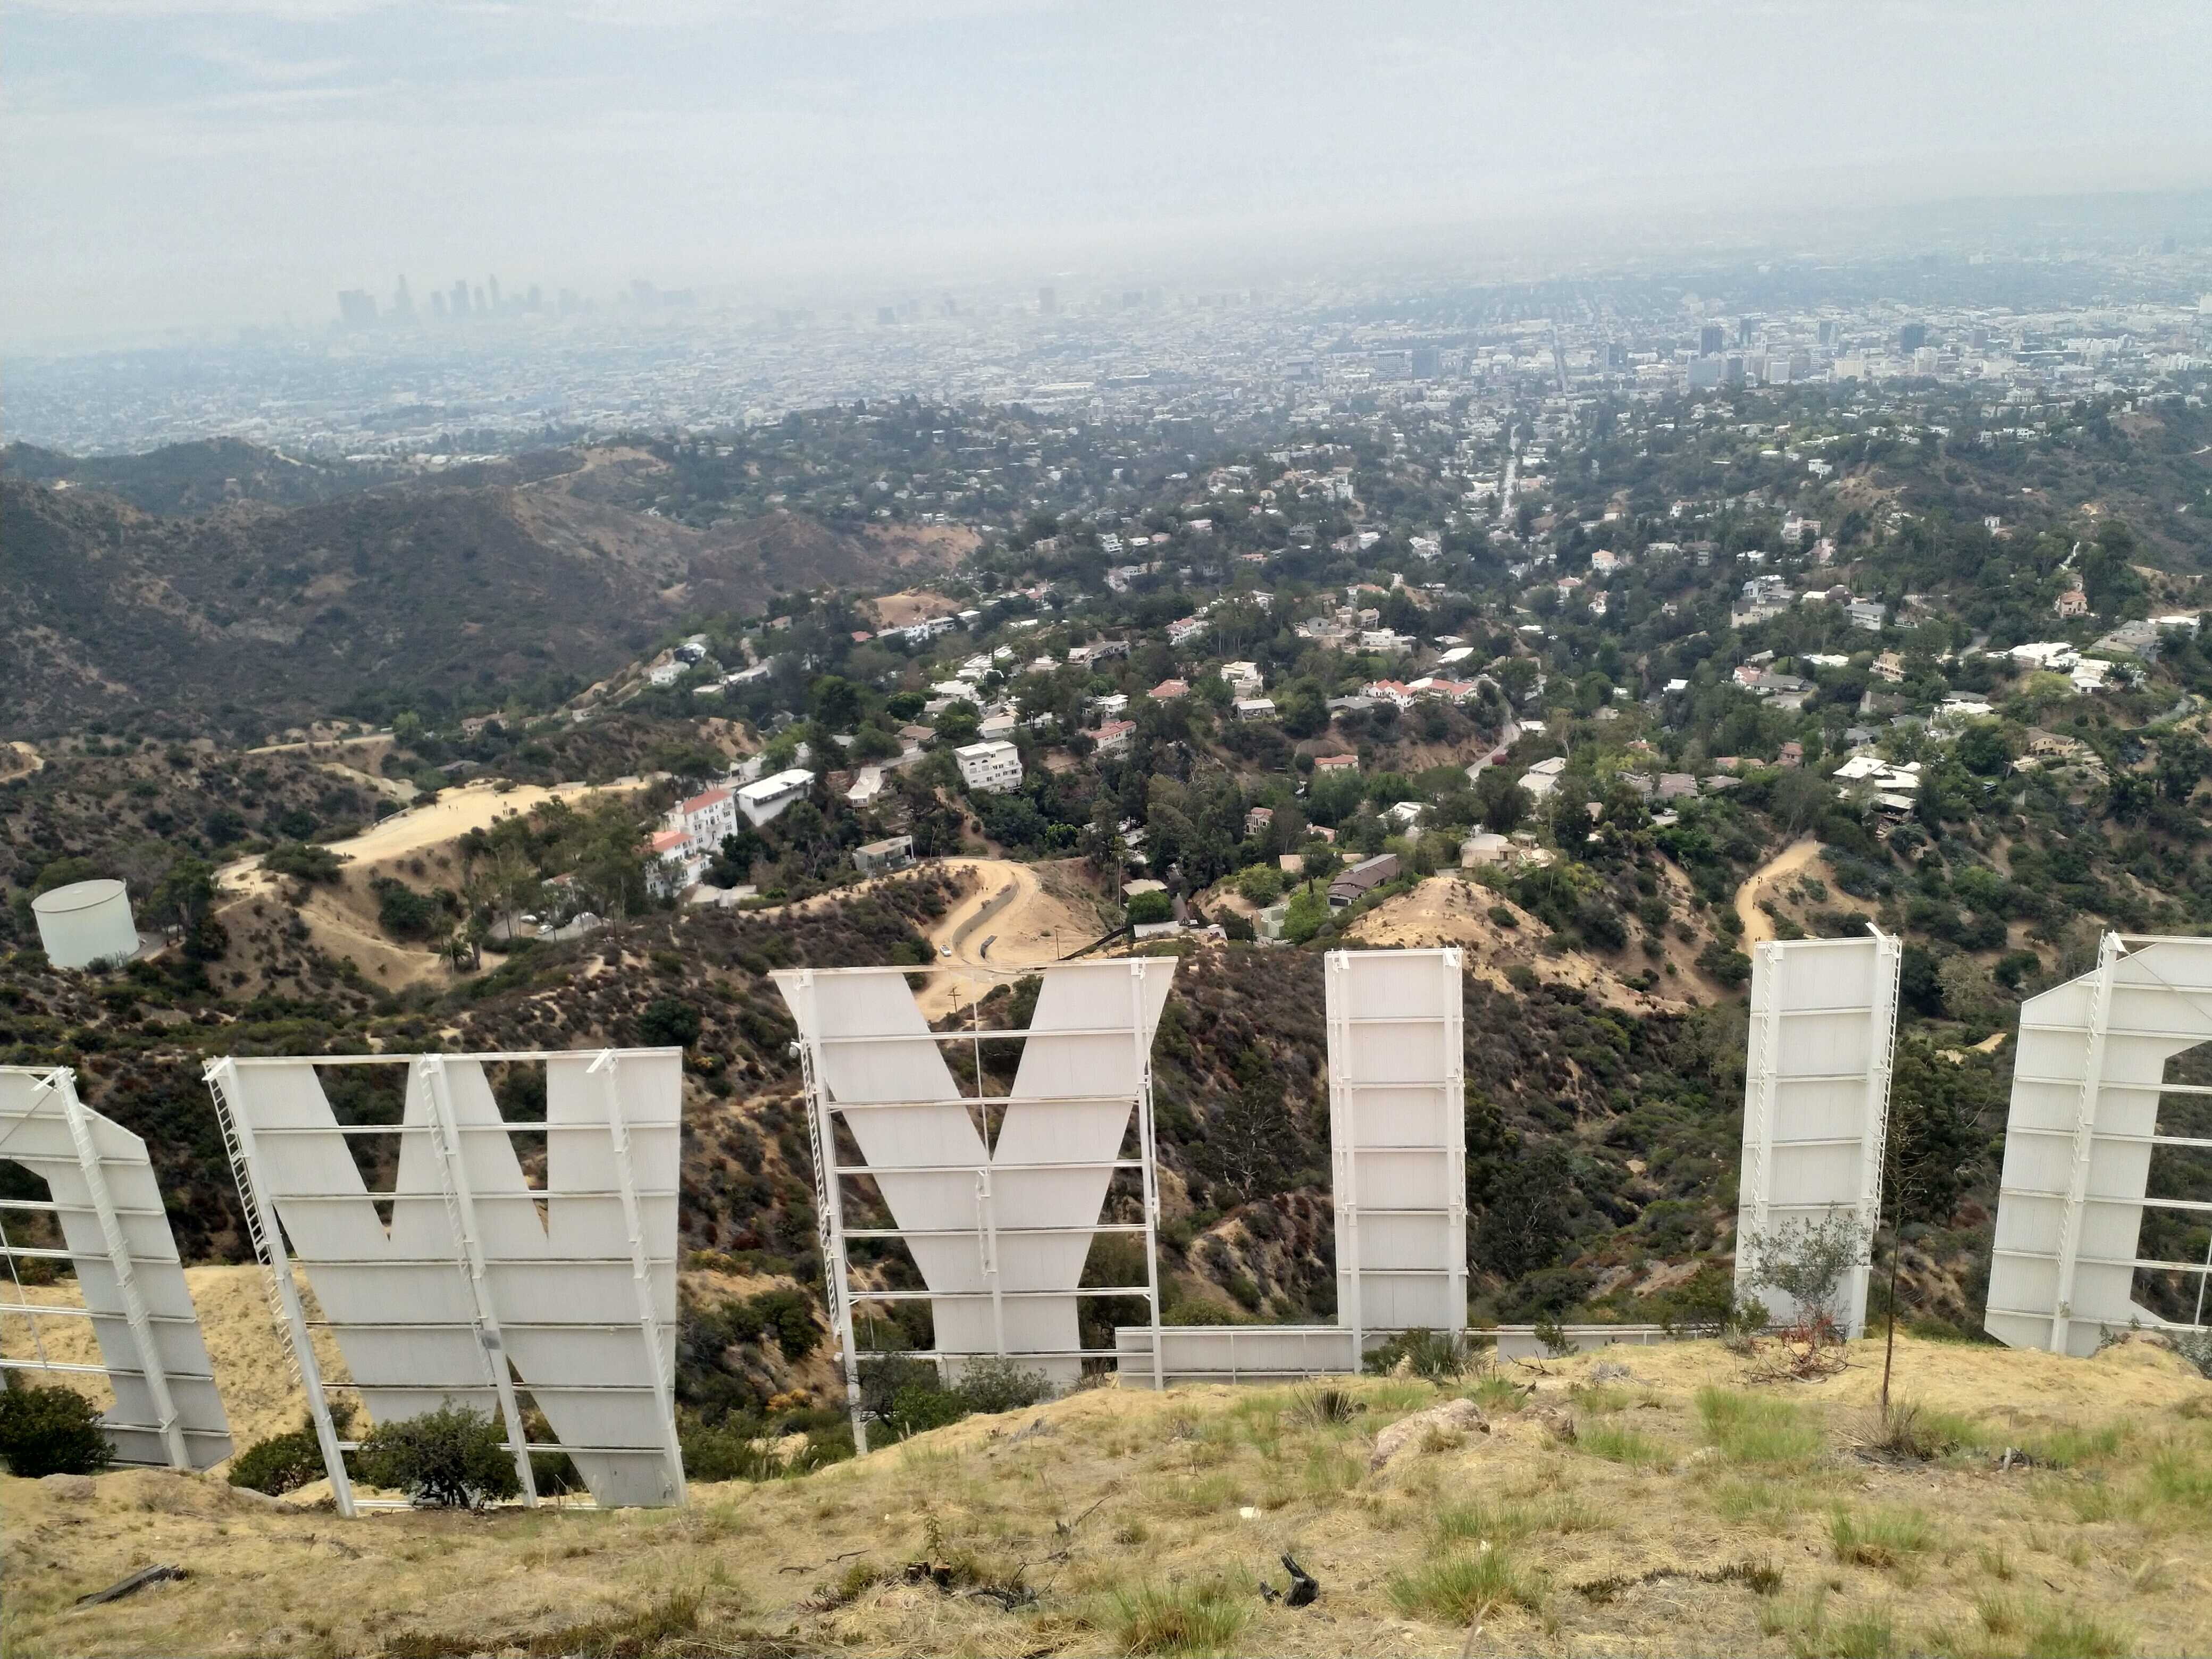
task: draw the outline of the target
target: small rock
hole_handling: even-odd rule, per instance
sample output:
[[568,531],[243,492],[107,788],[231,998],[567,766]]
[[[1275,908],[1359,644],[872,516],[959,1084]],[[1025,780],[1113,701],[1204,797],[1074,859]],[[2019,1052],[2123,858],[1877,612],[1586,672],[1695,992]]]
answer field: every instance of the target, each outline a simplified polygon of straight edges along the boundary
[[94,1496],[95,1482],[90,1475],[61,1474],[53,1474],[40,1478],[40,1484],[55,1499],[64,1501],[88,1501]]
[[1458,1431],[1490,1432],[1490,1425],[1479,1407],[1471,1400],[1455,1399],[1413,1414],[1380,1431],[1370,1461],[1370,1472],[1380,1469],[1408,1444],[1417,1445],[1431,1432],[1443,1435]]

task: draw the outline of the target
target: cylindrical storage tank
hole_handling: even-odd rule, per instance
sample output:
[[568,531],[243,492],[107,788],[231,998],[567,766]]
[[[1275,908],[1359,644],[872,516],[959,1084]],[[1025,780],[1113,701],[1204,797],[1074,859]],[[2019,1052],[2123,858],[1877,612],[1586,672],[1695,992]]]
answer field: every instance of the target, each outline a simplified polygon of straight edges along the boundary
[[53,966],[76,969],[100,960],[129,959],[137,954],[139,942],[125,884],[120,880],[100,878],[61,886],[33,898],[33,908],[42,945]]

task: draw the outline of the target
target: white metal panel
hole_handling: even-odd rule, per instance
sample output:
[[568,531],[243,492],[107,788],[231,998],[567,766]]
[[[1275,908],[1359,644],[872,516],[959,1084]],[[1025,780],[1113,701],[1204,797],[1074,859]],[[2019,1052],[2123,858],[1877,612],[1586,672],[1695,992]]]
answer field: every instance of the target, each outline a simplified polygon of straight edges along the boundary
[[1457,949],[1329,952],[1325,969],[1340,1324],[1352,1336],[1354,1352],[1367,1333],[1419,1327],[1457,1333],[1467,1320],[1462,954]]
[[[1778,1319],[1791,1319],[1800,1311],[1788,1296],[1757,1284],[1756,1243],[1840,1213],[1851,1216],[1870,1246],[1879,1218],[1902,942],[1875,931],[1867,939],[1765,942],[1754,950],[1746,1080],[1736,1272],[1738,1294],[1758,1297]],[[1839,1309],[1844,1334],[1858,1336],[1864,1329],[1869,1263],[1863,1261],[1850,1274]]]
[[[1271,1382],[1356,1373],[1362,1368],[1352,1331],[1340,1326],[1207,1326],[1160,1328],[1161,1374],[1167,1382]],[[1572,1325],[1547,1334],[1582,1352],[1614,1345],[1643,1346],[1688,1338],[1694,1334],[1652,1325]],[[1117,1328],[1117,1371],[1121,1387],[1153,1387],[1153,1331],[1148,1327]],[[1537,1358],[1552,1352],[1530,1325],[1496,1327],[1480,1333],[1498,1360]],[[1371,1332],[1363,1346],[1370,1352],[1383,1338]]]
[[[680,1148],[681,1054],[656,1049],[577,1052],[519,1060],[546,1066],[546,1121],[510,1125],[501,1116],[483,1066],[490,1056],[386,1056],[374,1061],[409,1067],[394,1187],[389,1195],[368,1193],[311,1059],[228,1061],[224,1076],[232,1109],[242,1121],[254,1184],[274,1207],[371,1417],[380,1421],[411,1416],[451,1401],[513,1422],[517,1376],[602,1507],[680,1503],[684,1492],[672,1405]],[[518,1131],[545,1139],[544,1186],[526,1181],[512,1139]]]
[[[1171,960],[1144,959],[1055,964],[1038,970],[1040,987],[1009,1097],[972,1101],[961,1096],[943,1050],[961,1031],[933,1032],[901,969],[782,969],[772,975],[800,1028],[814,1099],[817,1162],[832,1155],[828,1115],[840,1114],[930,1292],[938,1353],[1020,1355],[1060,1381],[1080,1373],[1077,1288],[1133,1115],[1149,1103],[1149,1050],[1174,975]],[[824,1176],[825,1249],[836,1307],[861,1292],[848,1285],[837,1181]],[[1150,1204],[1148,1123],[1141,1142]],[[995,1130],[987,1146],[979,1117]]]
[[[2170,1323],[2134,1301],[2134,1281],[2150,1162],[2166,1068],[2172,1057],[2212,1039],[2212,940],[2186,938],[2147,939],[2106,934],[2097,969],[2022,1003],[1984,1328],[2009,1345],[2087,1356],[2108,1331]],[[2204,1273],[2208,1264],[2175,1261],[2177,1270]]]
[[[44,1179],[116,1401],[102,1419],[118,1462],[204,1469],[232,1452],[227,1421],[145,1142],[76,1098],[73,1074],[65,1068],[0,1067],[0,1154]],[[8,1370],[40,1370],[40,1359],[19,1358],[5,1362]],[[4,1297],[16,1301],[12,1259]]]

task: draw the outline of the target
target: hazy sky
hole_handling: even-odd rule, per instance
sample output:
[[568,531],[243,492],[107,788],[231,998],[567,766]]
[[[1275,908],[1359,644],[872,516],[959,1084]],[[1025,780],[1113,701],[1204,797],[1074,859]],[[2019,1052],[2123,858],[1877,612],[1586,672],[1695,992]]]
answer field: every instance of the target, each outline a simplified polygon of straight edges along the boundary
[[328,318],[337,288],[445,284],[459,275],[603,290],[637,275],[669,285],[990,270],[1017,278],[1228,255],[1273,264],[1384,246],[1416,228],[1566,217],[2212,183],[2212,6],[2201,0],[1813,0],[1267,4],[898,0],[10,0],[4,40],[5,326],[16,340],[137,325]]

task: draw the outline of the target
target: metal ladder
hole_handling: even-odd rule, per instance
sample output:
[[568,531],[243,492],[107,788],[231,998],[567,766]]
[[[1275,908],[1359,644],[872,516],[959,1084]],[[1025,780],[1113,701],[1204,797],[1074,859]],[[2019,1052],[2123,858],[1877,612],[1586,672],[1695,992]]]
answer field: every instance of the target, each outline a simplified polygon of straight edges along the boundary
[[[264,1295],[273,1321],[281,1333],[289,1329],[289,1320],[269,1240],[262,1222],[263,1208],[234,1118],[234,1112],[218,1067],[210,1066],[204,1076],[214,1101],[223,1141],[240,1198],[246,1229],[259,1266]],[[280,1343],[292,1382],[304,1386],[299,1360],[289,1340]]]

